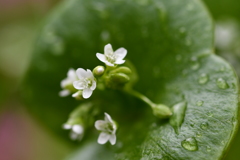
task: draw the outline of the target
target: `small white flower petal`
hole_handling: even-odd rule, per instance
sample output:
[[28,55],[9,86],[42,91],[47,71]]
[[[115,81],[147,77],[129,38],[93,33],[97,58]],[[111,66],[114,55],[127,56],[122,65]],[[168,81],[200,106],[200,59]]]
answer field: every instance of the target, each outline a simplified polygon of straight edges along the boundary
[[108,66],[114,66],[114,63],[112,63],[108,61],[107,61],[104,63]]
[[80,125],[73,125],[72,129],[73,131],[74,132],[78,134],[82,134],[84,130],[82,126]]
[[96,129],[101,131],[104,130],[104,126],[107,125],[107,122],[103,120],[99,120],[95,122],[95,127]]
[[83,95],[82,93],[83,97],[83,98],[87,99],[88,98],[91,96],[93,91],[89,88],[87,88],[83,90]]
[[104,53],[105,55],[108,54],[113,54],[113,50],[111,44],[106,44],[108,45],[105,45],[104,49]]
[[72,97],[78,97],[79,93],[79,91],[75,92],[77,93],[72,94]]
[[120,48],[118,49],[114,52],[115,56],[116,54],[118,58],[123,59],[127,54],[127,50],[124,48]]
[[69,79],[74,80],[76,80],[77,77],[76,72],[74,69],[70,68],[67,74],[67,77],[68,75]]
[[67,130],[72,128],[72,125],[67,124],[63,124],[63,126],[62,127]]
[[104,132],[100,133],[100,134],[98,138],[98,143],[101,144],[105,144],[109,139],[111,135],[108,134]]
[[87,70],[86,74],[87,78],[94,78],[93,74],[91,70],[87,69]]
[[99,60],[105,63],[107,62],[105,55],[98,53],[96,55]]
[[95,90],[96,88],[96,81],[94,81],[96,80],[92,81],[92,86],[90,88],[91,90]]
[[79,90],[84,89],[84,86],[81,85],[83,84],[81,80],[77,80],[79,81],[74,81],[73,84],[74,88],[79,89]]
[[63,90],[59,92],[59,96],[61,97],[65,97],[69,95],[70,93],[70,91],[68,90]]
[[125,61],[126,60],[118,59],[115,61],[115,64],[123,64]]
[[113,123],[113,121],[110,115],[105,112],[104,115],[105,113],[105,121],[108,122]]
[[87,73],[84,69],[80,68],[78,68],[76,72],[77,75],[79,79],[86,78],[87,77]]
[[116,135],[114,134],[112,134],[109,139],[110,142],[113,146],[116,142]]

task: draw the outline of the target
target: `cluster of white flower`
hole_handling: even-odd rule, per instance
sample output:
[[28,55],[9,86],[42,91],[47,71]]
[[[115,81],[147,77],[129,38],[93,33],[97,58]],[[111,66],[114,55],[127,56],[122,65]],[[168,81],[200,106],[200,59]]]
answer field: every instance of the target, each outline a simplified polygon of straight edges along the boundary
[[[61,81],[61,87],[64,89],[58,94],[62,97],[67,96],[72,93],[72,97],[79,98],[84,97],[82,98],[86,99],[90,97],[97,86],[97,81],[94,75],[102,75],[104,72],[104,66],[98,66],[93,72],[88,69],[79,68],[75,71],[74,69],[69,69],[67,74],[67,78]],[[98,140],[98,144],[105,144],[108,140],[113,146],[116,142],[116,134],[117,126],[115,122],[114,122],[109,114],[105,113],[105,120],[99,120],[95,122],[95,126],[97,130],[101,131]],[[104,62],[107,67],[115,67],[120,64],[122,64],[126,61],[122,59],[124,59],[128,51],[124,48],[119,48],[114,52],[110,43],[104,46],[104,54],[96,53],[97,58],[101,61]],[[74,140],[81,140],[83,136],[84,132],[84,127],[80,124],[74,124],[72,125],[68,124],[64,124],[63,127],[65,129],[70,129],[71,131],[70,137]]]

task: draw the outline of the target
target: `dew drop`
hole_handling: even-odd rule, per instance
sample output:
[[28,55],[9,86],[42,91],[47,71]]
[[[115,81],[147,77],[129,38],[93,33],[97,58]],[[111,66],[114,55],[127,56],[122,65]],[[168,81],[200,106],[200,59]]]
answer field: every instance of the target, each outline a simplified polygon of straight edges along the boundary
[[196,132],[196,137],[200,138],[202,135],[199,131],[197,134]]
[[222,142],[220,143],[224,145],[226,143],[224,141],[220,141]]
[[197,151],[198,149],[197,141],[196,140],[194,137],[190,137],[192,138],[188,138],[182,141],[181,144],[184,149],[191,151]]
[[203,122],[200,126],[201,129],[206,130],[208,127],[208,123],[207,122]]
[[199,85],[200,84],[204,84],[207,83],[208,79],[208,75],[204,73],[202,74],[201,74],[198,80]]
[[199,101],[196,102],[197,107],[198,106],[202,106],[204,102],[204,101],[199,100]]
[[207,111],[207,116],[212,117],[213,115],[213,113],[209,111],[208,113]]
[[191,68],[192,70],[196,70],[199,69],[200,65],[199,62],[198,62],[196,57],[192,57],[191,60]]
[[208,147],[206,148],[207,152],[211,152],[211,150],[212,150],[210,146],[206,146]]
[[217,83],[216,81],[218,87],[221,89],[227,89],[229,87],[225,80],[221,78],[217,79]]

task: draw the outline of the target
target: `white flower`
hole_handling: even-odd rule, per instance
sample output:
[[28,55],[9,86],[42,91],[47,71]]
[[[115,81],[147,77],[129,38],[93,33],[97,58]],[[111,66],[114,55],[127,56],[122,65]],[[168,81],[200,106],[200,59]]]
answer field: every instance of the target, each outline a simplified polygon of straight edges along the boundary
[[76,73],[79,79],[79,80],[73,82],[74,89],[75,88],[79,90],[80,90],[84,91],[82,93],[83,98],[89,98],[92,94],[93,91],[96,87],[96,82],[95,77],[94,77],[92,72],[89,69],[85,70],[81,68],[77,69]]
[[116,132],[117,128],[116,124],[112,119],[106,112],[105,114],[105,120],[99,120],[95,122],[95,125],[96,129],[101,131],[101,132],[98,138],[98,143],[101,144],[105,144],[108,140],[113,146],[116,142]]
[[60,82],[62,83],[60,84],[63,89],[63,90],[59,92],[59,95],[62,97],[68,96],[71,92],[71,89],[70,91],[68,86],[72,86],[72,83],[78,79],[76,73],[74,69],[70,68],[68,71],[67,76],[68,77],[64,79]]
[[73,140],[81,140],[83,136],[84,132],[84,129],[82,125],[76,124],[72,125],[68,124],[64,124],[63,127],[63,128],[67,130],[71,129],[70,138]]
[[103,62],[107,65],[110,66],[114,66],[116,64],[122,64],[126,61],[122,59],[126,56],[127,52],[128,51],[124,48],[120,48],[118,49],[114,52],[112,48],[111,44],[107,44],[106,46],[105,44],[104,50],[104,54],[98,53],[96,55],[99,60]]

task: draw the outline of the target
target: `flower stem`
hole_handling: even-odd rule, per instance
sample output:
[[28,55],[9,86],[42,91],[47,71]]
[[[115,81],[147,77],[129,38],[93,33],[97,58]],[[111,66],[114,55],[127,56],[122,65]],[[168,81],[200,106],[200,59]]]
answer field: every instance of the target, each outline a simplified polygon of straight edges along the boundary
[[130,89],[125,89],[124,91],[129,94],[141,100],[147,104],[152,108],[153,112],[154,115],[159,118],[169,118],[172,114],[172,112],[169,107],[163,104],[156,104],[152,102],[149,98],[142,94],[134,90]]

